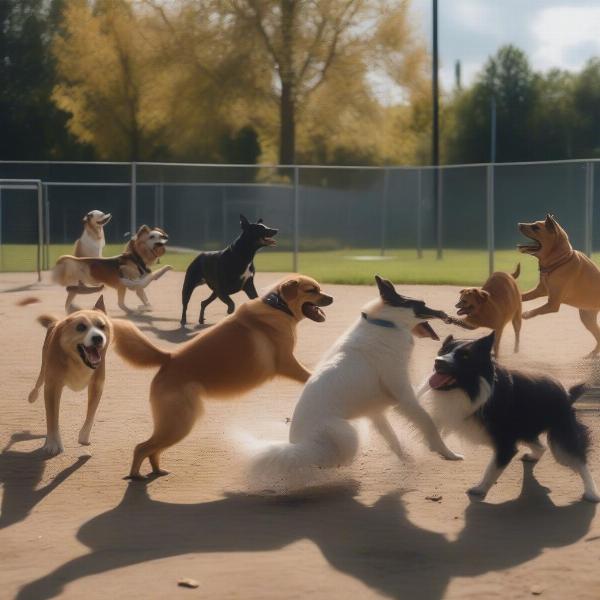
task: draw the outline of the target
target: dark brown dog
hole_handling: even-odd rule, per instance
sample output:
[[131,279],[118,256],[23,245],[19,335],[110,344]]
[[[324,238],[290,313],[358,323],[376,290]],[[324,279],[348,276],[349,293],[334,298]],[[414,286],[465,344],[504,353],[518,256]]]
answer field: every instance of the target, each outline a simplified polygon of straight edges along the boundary
[[481,288],[467,288],[460,291],[459,301],[455,306],[459,315],[465,315],[464,319],[454,323],[470,329],[475,329],[479,327],[486,327],[495,330],[494,354],[498,357],[501,335],[507,322],[512,321],[515,334],[514,352],[519,352],[519,346],[521,323],[521,297],[516,281],[520,273],[520,265],[517,265],[515,272],[510,274],[502,272],[496,272],[491,275]]
[[518,245],[519,251],[536,257],[539,262],[540,279],[536,288],[525,293],[521,297],[523,302],[546,296],[548,301],[539,307],[522,313],[523,320],[540,315],[557,312],[562,303],[578,308],[581,321],[596,340],[596,346],[589,355],[597,355],[600,351],[600,329],[597,323],[597,315],[600,310],[600,270],[586,255],[573,249],[566,232],[552,215],[548,214],[545,220],[531,223],[519,223],[518,227],[521,233],[534,242]]

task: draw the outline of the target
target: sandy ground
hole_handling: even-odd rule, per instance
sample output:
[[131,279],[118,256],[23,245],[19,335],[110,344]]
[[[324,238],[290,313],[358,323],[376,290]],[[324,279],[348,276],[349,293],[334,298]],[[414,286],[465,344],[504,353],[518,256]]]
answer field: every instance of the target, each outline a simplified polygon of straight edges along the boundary
[[[595,506],[580,501],[580,481],[546,455],[534,471],[516,459],[483,503],[471,503],[464,491],[477,481],[489,457],[489,450],[472,448],[450,439],[452,447],[465,453],[465,462],[449,463],[429,454],[398,418],[393,420],[415,459],[402,464],[373,433],[367,432],[361,453],[353,468],[332,476],[331,483],[287,498],[246,495],[240,455],[230,441],[236,428],[266,439],[286,439],[287,424],[301,387],[287,381],[275,381],[232,403],[211,403],[193,434],[163,456],[163,466],[173,474],[150,482],[130,484],[120,478],[128,472],[133,445],[146,438],[151,428],[147,394],[152,371],[133,371],[110,352],[106,387],[89,448],[76,444],[85,409],[85,393],[64,392],[60,421],[66,453],[46,461],[39,451],[45,429],[43,401],[31,406],[25,400],[38,372],[43,331],[33,320],[44,309],[60,314],[65,292],[48,284],[26,288],[33,276],[13,274],[0,278],[0,318],[1,342],[0,479],[3,483],[0,525],[0,598],[41,599],[59,596],[67,598],[362,598],[383,597],[434,600],[445,598],[561,598],[596,599],[600,597],[600,519]],[[512,332],[506,333],[503,348],[507,363],[542,367],[572,384],[589,372],[590,363],[577,359],[592,348],[592,339],[583,329],[574,310],[563,308],[560,313],[525,322],[519,361],[512,355]],[[297,356],[311,367],[345,328],[358,317],[359,307],[376,293],[369,287],[325,286],[336,297],[325,324],[301,323]],[[181,273],[170,273],[148,290],[155,309],[151,316],[137,319],[144,331],[164,347],[179,343],[194,331],[178,329]],[[450,310],[456,298],[456,287],[411,286],[405,292],[427,299],[434,307]],[[415,383],[428,372],[438,343],[418,339],[411,368]],[[596,443],[591,465],[600,481],[600,411],[581,411]],[[34,292],[43,302],[19,309],[14,302]],[[224,306],[214,302],[207,315],[212,322],[224,316]],[[199,581],[199,589],[182,589],[176,583],[185,576]],[[116,296],[108,291],[107,307],[117,317]],[[258,278],[259,287],[276,279],[265,273]],[[200,296],[194,296],[190,317],[197,315]],[[436,325],[441,336],[453,331],[450,326]],[[443,497],[437,502],[425,499],[436,493]]]

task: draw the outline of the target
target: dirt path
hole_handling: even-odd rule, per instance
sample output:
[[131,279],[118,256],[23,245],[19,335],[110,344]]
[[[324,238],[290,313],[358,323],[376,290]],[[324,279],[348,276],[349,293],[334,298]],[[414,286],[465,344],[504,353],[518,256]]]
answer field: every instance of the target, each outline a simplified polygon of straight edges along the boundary
[[[285,499],[246,496],[239,453],[230,442],[236,429],[267,439],[286,439],[286,423],[300,390],[299,385],[278,380],[233,403],[207,403],[207,412],[192,435],[164,455],[163,463],[173,474],[146,484],[129,484],[120,478],[127,473],[134,444],[145,438],[151,429],[147,394],[152,371],[133,371],[110,353],[107,383],[89,448],[76,443],[85,408],[84,393],[65,392],[61,409],[61,429],[66,452],[48,461],[39,452],[45,430],[43,401],[31,406],[25,400],[38,372],[43,331],[32,319],[43,310],[62,314],[63,290],[47,285],[11,292],[33,280],[31,275],[9,274],[0,278],[0,313],[1,349],[0,472],[2,503],[0,522],[0,598],[40,599],[58,596],[88,600],[110,598],[391,598],[435,600],[443,598],[529,598],[538,591],[542,598],[600,598],[600,521],[595,506],[578,501],[581,491],[578,479],[547,456],[533,471],[515,460],[483,504],[470,504],[464,489],[477,481],[489,457],[489,450],[462,447],[467,460],[451,464],[429,454],[397,418],[393,423],[409,441],[414,461],[400,463],[373,434],[368,434],[356,464],[324,486]],[[592,343],[573,310],[563,308],[560,313],[525,322],[519,364],[540,365],[572,384],[589,372],[591,364],[577,359],[591,349]],[[358,314],[360,306],[374,295],[374,287],[324,286],[336,297],[325,324],[301,323],[298,356],[310,367]],[[153,315],[137,320],[141,327],[162,346],[176,345],[192,332],[179,330],[179,292],[183,273],[170,273],[147,291],[155,307]],[[450,310],[457,295],[454,287],[411,286],[406,292],[426,299],[435,307]],[[428,372],[438,344],[418,339],[411,368],[415,383]],[[600,481],[600,412],[584,412],[596,445],[591,465]],[[507,363],[518,364],[511,353],[512,335],[509,331],[502,342]],[[223,317],[225,306],[215,303],[207,310],[209,322]],[[44,303],[16,308],[17,299],[36,294]],[[195,590],[176,587],[180,577],[195,578],[201,586]],[[107,293],[107,304],[114,317],[119,314],[113,292]],[[201,296],[193,297],[189,317],[196,316]],[[265,285],[279,276],[260,275],[258,285]],[[434,493],[443,496],[439,503],[424,499]],[[437,325],[441,337],[453,329]]]

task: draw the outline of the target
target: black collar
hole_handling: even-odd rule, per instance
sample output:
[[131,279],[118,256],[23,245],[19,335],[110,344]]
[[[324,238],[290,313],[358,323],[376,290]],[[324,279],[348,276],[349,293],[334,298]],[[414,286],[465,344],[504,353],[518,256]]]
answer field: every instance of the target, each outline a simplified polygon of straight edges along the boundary
[[262,298],[263,302],[271,307],[286,313],[293,317],[294,315],[286,303],[277,292],[271,292],[266,296]]
[[150,273],[151,271],[147,266],[142,258],[136,251],[132,249],[131,252],[131,257],[134,262],[138,268],[141,276]]
[[386,328],[396,328],[396,324],[391,321],[382,319],[374,318],[369,317],[365,312],[361,312],[362,318],[371,324]]
[[546,267],[542,267],[541,265],[538,265],[539,271],[541,273],[550,273],[559,267],[565,264],[572,258],[576,251],[571,250],[569,254],[551,265]]

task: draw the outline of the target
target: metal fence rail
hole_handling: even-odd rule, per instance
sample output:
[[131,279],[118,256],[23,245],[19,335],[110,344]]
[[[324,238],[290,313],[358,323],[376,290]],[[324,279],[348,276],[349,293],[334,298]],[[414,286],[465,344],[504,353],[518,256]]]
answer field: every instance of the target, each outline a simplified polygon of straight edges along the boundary
[[[353,167],[153,163],[0,161],[0,177],[4,181],[0,212],[0,245],[38,244],[42,248],[38,267],[49,268],[49,244],[70,244],[80,235],[82,214],[97,207],[115,216],[106,233],[108,243],[121,243],[125,234],[144,222],[166,227],[174,245],[198,250],[223,246],[238,233],[237,215],[244,211],[250,219],[260,216],[280,229],[280,249],[291,253],[290,269],[298,270],[298,256],[308,251],[363,251],[382,257],[394,250],[411,248],[420,259],[426,249],[437,249],[440,258],[449,250],[474,249],[487,254],[486,271],[494,271],[496,250],[515,246],[517,222],[541,218],[548,212],[556,213],[569,232],[574,245],[591,255],[596,244],[595,227],[600,221],[600,205],[594,183],[599,159],[526,163],[455,165],[439,167]],[[28,188],[8,189],[8,180],[26,181],[36,186],[38,216],[33,218],[32,205],[16,200]]]

